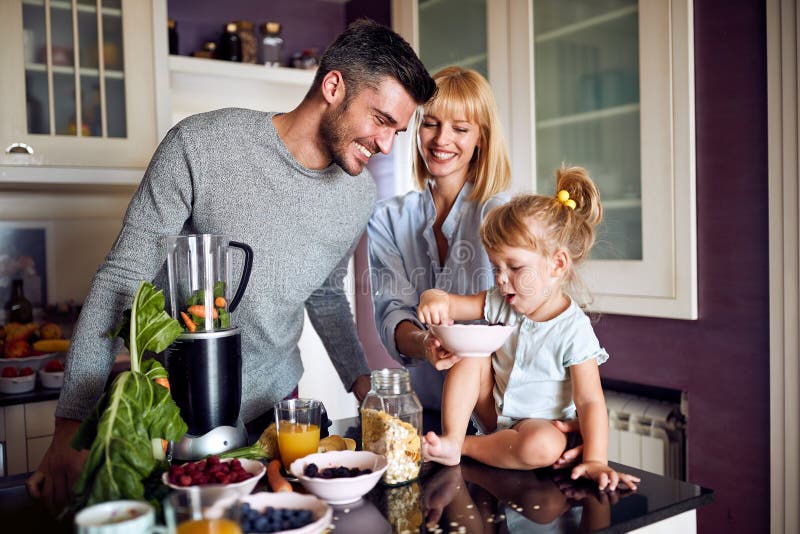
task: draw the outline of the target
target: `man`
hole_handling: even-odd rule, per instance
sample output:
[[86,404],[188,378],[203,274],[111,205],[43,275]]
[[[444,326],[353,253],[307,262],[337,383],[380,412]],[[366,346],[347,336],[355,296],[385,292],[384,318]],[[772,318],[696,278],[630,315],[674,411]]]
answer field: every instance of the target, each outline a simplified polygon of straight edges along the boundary
[[390,152],[395,134],[406,129],[413,111],[432,96],[436,86],[409,45],[390,29],[364,19],[351,24],[326,51],[309,92],[297,107],[284,115],[239,109],[220,110],[187,118],[171,130],[159,146],[129,206],[120,235],[95,277],[76,328],[68,358],[64,385],[56,411],[55,436],[38,469],[28,481],[28,490],[55,511],[68,501],[72,485],[79,474],[86,455],[70,448],[71,438],[102,392],[119,345],[104,336],[120,321],[141,280],[163,279],[164,259],[161,241],[164,235],[208,233],[224,235],[253,247],[254,259],[250,282],[232,321],[242,329],[243,381],[241,417],[246,423],[264,413],[295,388],[303,371],[297,344],[302,328],[304,306],[320,335],[346,389],[362,400],[369,388],[369,371],[342,286],[346,263],[366,225],[375,199],[375,186],[365,167],[372,154]]

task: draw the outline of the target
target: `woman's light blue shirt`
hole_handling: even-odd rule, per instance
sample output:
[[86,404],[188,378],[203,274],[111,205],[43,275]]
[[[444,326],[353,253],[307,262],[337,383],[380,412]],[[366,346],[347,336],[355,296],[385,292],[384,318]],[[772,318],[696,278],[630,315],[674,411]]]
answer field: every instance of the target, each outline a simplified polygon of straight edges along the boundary
[[507,202],[509,197],[501,193],[480,204],[467,199],[473,186],[467,182],[459,193],[451,210],[443,224],[442,231],[448,242],[448,252],[444,264],[440,264],[433,226],[436,219],[436,211],[430,187],[378,202],[368,225],[370,273],[376,324],[382,341],[388,352],[394,359],[409,367],[413,387],[425,408],[440,409],[444,373],[436,370],[426,361],[408,359],[398,351],[395,341],[395,329],[400,322],[409,321],[423,329],[416,316],[420,296],[423,291],[434,288],[457,294],[474,294],[491,287],[494,281],[491,265],[480,240],[479,229],[484,217],[490,210]]
[[573,299],[565,311],[549,321],[536,322],[516,312],[507,302],[497,288],[493,287],[487,292],[484,310],[486,321],[518,326],[492,358],[495,382],[494,391],[495,404],[499,418],[509,418],[498,422],[498,427],[508,422],[526,418],[558,419],[563,420],[576,418],[576,410],[572,395],[572,384],[568,367],[595,358],[600,365],[608,359],[608,354],[600,345],[588,317]]

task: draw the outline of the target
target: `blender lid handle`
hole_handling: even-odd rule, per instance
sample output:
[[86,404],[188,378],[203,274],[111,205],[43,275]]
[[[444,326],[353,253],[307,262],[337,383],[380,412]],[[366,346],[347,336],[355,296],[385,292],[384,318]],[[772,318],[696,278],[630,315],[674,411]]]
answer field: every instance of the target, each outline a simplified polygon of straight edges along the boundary
[[245,256],[241,278],[234,296],[228,307],[228,312],[233,312],[236,308],[243,295],[249,281],[252,267],[253,253],[252,248],[248,245],[240,242],[230,241],[229,246],[241,249],[244,253]]

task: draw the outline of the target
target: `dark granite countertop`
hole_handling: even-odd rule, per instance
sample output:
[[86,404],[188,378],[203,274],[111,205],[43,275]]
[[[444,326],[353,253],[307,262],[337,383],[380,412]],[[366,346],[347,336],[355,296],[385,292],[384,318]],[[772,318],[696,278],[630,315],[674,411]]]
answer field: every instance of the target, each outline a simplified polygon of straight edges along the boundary
[[[700,507],[713,501],[713,492],[706,488],[616,464],[615,468],[640,476],[642,480],[638,491],[599,492],[587,481],[570,481],[567,473],[550,470],[520,471],[493,468],[465,458],[459,466],[443,467],[436,464],[425,464],[419,480],[404,486],[389,488],[379,485],[359,503],[334,507],[334,522],[337,533],[445,532],[484,532],[484,525],[493,524],[496,532],[591,532],[620,533],[643,527]],[[71,532],[70,524],[59,524],[48,518],[39,505],[28,497],[24,485],[26,475],[0,478],[0,525],[25,527],[30,532]],[[360,441],[358,418],[335,421],[329,433],[344,435]],[[265,488],[263,479],[257,491]]]
[[58,399],[60,393],[60,389],[48,388],[44,388],[37,382],[36,387],[30,391],[25,393],[11,394],[6,394],[0,393],[0,406],[8,406],[38,402],[50,400]]

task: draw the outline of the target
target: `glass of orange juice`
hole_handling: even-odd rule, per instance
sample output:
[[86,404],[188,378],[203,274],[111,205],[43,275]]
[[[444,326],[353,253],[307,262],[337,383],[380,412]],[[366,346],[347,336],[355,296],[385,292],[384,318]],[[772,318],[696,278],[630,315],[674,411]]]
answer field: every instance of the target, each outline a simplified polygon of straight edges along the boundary
[[309,454],[316,453],[319,447],[321,414],[321,402],[317,400],[297,398],[299,399],[286,399],[275,404],[275,419],[277,428],[278,446],[284,469],[288,472],[292,462]]
[[171,493],[164,501],[164,516],[169,534],[242,534],[239,518],[238,495],[234,494],[222,496],[218,493],[204,492],[202,487],[193,487]]

